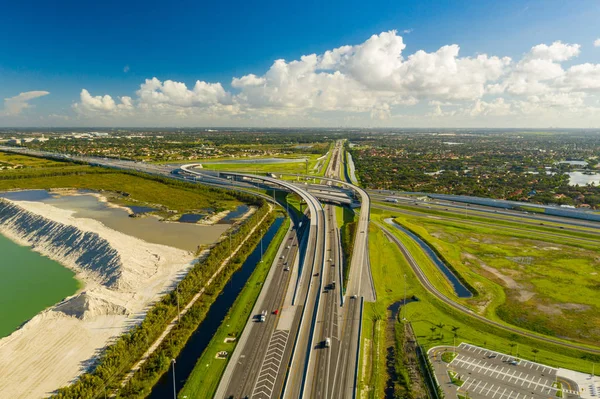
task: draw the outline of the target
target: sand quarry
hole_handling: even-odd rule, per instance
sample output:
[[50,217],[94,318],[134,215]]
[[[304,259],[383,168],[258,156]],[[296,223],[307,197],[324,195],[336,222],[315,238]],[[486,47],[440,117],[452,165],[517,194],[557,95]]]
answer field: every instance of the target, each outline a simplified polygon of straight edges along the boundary
[[[72,211],[57,208],[40,202],[9,201],[26,212],[40,216],[61,226],[73,226],[82,231],[94,233],[108,242],[118,253],[120,264],[112,277],[116,279],[116,283],[106,285],[106,276],[90,267],[83,267],[72,257],[62,255],[66,252],[37,242],[33,249],[58,261],[75,272],[77,277],[82,283],[82,289],[62,302],[38,314],[11,335],[0,340],[0,398],[37,398],[50,396],[56,389],[71,383],[93,362],[96,355],[109,343],[128,328],[140,322],[146,309],[178,280],[182,278],[193,264],[194,258],[192,253],[167,246],[150,243],[108,228],[98,221],[91,219],[75,218]],[[6,225],[0,225],[0,232],[17,243],[31,246],[32,240],[24,234],[19,234]]]

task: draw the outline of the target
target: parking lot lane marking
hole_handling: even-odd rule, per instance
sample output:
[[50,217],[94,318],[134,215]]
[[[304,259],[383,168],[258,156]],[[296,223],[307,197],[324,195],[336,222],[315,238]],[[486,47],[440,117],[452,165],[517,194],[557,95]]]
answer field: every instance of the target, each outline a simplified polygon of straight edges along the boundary
[[517,392],[517,396],[513,399],[518,399],[520,394],[520,392]]
[[482,393],[483,391],[486,387],[488,383],[486,382],[482,388],[481,389],[479,393]]
[[494,396],[493,394],[492,399],[494,399],[496,395],[501,387],[502,386],[498,386],[498,387],[494,393]]
[[477,384],[473,390],[476,390],[479,385],[480,385],[482,381],[480,379]]
[[538,365],[537,364],[536,370],[538,370],[540,366]]

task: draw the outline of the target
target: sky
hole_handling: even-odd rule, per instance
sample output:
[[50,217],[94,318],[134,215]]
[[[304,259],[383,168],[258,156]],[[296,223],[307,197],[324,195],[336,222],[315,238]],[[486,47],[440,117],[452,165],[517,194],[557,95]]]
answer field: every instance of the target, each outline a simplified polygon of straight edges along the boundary
[[454,1],[346,0],[289,2],[115,1],[90,2],[65,0],[58,2],[32,0],[28,2],[4,2],[0,16],[0,121],[1,127],[235,127],[455,127],[600,128],[600,2],[595,0],[563,1],[548,0],[530,1]]

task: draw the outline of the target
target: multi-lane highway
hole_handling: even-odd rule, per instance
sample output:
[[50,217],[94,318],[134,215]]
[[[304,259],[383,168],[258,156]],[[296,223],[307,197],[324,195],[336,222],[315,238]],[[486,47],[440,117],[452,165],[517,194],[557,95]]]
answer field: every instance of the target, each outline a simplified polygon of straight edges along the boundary
[[[337,185],[358,193],[361,199],[361,210],[355,242],[355,254],[352,258],[348,287],[342,287],[342,271],[341,244],[333,207],[328,205],[324,209],[313,193],[320,190],[308,190],[300,185],[270,177],[232,172],[209,173],[195,168],[194,164],[181,166],[182,175],[174,176],[170,167],[127,161],[89,157],[72,157],[27,150],[17,151],[34,155],[75,160],[102,166],[138,171],[180,178],[248,192],[258,182],[265,186],[296,193],[306,202],[308,218],[298,222],[295,228],[290,230],[274,264],[254,309],[254,317],[266,311],[265,321],[249,320],[229,363],[216,396],[240,398],[249,397],[263,398],[290,397],[352,398],[355,394],[362,297],[375,300],[369,266],[367,241],[370,201],[365,191],[339,179],[342,155],[342,142],[337,142],[333,150],[332,160],[322,181],[331,186]],[[342,198],[334,192],[330,192],[331,199]]]

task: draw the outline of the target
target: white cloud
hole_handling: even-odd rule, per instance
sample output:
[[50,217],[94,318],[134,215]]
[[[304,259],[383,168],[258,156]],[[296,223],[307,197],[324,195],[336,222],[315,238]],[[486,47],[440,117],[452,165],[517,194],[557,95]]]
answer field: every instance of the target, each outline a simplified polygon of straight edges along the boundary
[[594,44],[595,47],[600,47],[600,38],[599,38],[595,40],[593,44]]
[[28,101],[50,94],[48,91],[31,91],[27,92],[23,92],[16,96],[4,99],[4,110],[1,114],[8,116],[14,116],[20,114],[23,110],[31,107]]
[[76,112],[83,114],[91,114],[95,115],[102,114],[106,115],[116,113],[122,113],[133,110],[133,105],[131,97],[126,96],[120,97],[120,103],[115,102],[113,98],[109,95],[99,96],[92,96],[86,89],[82,89],[80,96],[80,102],[73,105]]
[[562,62],[579,55],[581,46],[578,44],[565,44],[560,41],[555,41],[549,46],[545,44],[540,44],[533,47],[528,55],[531,59],[536,59],[554,61]]
[[[190,89],[185,83],[154,78],[144,80],[134,98],[122,97],[117,101],[109,95],[93,96],[84,88],[74,108],[81,116],[111,115],[146,122],[154,119],[171,123],[199,121],[221,121],[222,125],[237,120],[243,126],[245,121],[266,125],[311,123],[323,126],[334,120],[369,123],[391,123],[401,115],[429,116],[450,121],[473,121],[506,116],[521,117],[546,116],[561,109],[562,115],[580,115],[583,109],[590,110],[600,91],[600,65],[587,63],[575,64],[572,60],[581,54],[581,45],[559,42],[535,45],[516,62],[507,57],[483,54],[461,56],[459,44],[449,44],[430,52],[419,50],[411,54],[404,54],[406,46],[402,37],[394,30],[372,36],[362,43],[342,46],[317,54],[304,55],[295,60],[276,59],[267,71],[231,78],[232,91],[227,91],[220,82],[211,83],[199,80]],[[562,65],[568,61],[574,64],[567,68]]]
[[123,71],[124,73],[128,73],[130,71],[130,67],[129,65],[125,65],[125,68],[124,66]]

